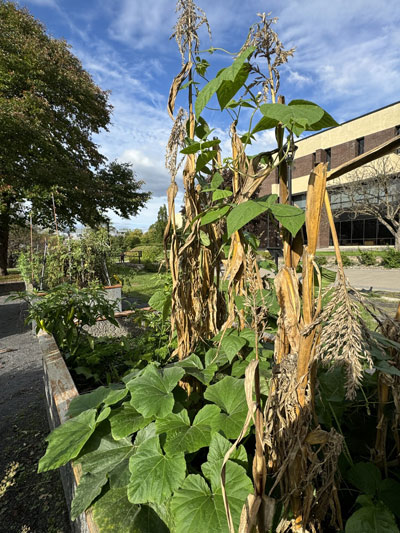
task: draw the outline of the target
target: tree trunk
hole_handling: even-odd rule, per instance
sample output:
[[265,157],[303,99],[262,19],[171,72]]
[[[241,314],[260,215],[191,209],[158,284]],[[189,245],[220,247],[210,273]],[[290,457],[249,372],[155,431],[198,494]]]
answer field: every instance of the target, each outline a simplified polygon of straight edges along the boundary
[[397,229],[395,236],[395,243],[394,247],[396,251],[400,251],[400,224],[399,227]]
[[0,210],[0,276],[4,276],[8,274],[7,268],[8,264],[8,254],[9,232],[9,226],[10,220],[9,211],[7,206],[3,205]]

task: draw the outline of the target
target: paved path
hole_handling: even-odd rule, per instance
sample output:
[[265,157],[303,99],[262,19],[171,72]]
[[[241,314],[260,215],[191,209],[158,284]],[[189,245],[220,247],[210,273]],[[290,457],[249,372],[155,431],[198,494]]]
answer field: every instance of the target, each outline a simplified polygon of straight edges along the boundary
[[351,285],[356,288],[363,289],[372,289],[374,291],[379,291],[400,292],[400,269],[368,268],[362,268],[353,267],[343,269]]
[[30,327],[24,326],[25,304],[19,301],[6,302],[6,296],[0,296],[0,481],[0,533],[19,533],[23,531],[34,533],[69,533],[70,530],[62,488],[58,472],[52,472],[38,475],[36,472],[38,459],[43,455],[45,448],[44,438],[49,432],[45,408],[41,360],[41,354],[37,340],[32,334]]

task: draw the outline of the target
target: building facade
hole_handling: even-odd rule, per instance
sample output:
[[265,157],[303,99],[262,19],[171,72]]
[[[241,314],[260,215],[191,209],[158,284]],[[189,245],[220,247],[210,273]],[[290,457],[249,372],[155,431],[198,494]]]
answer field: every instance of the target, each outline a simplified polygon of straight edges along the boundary
[[[307,137],[296,142],[297,149],[295,155],[290,174],[291,196],[292,202],[300,207],[304,208],[309,175],[313,168],[321,162],[328,164],[328,170],[333,169],[391,139],[395,136],[400,134],[400,101],[390,105],[348,121],[338,126]],[[352,213],[339,213],[340,209],[346,201],[343,196],[341,184],[354,179],[350,173],[335,180],[328,182],[328,189],[335,218],[335,222],[340,244],[345,246],[376,245],[389,245],[394,243],[394,238],[387,228],[374,217],[366,215],[352,216]],[[331,242],[328,220],[324,211],[322,218],[318,247],[322,248],[330,246]],[[276,170],[262,186],[259,193],[262,196],[273,193],[279,194],[278,176]],[[261,244],[266,247],[277,245],[276,238],[268,222],[264,220],[260,227],[262,227]],[[394,154],[389,157],[400,159],[399,155]]]

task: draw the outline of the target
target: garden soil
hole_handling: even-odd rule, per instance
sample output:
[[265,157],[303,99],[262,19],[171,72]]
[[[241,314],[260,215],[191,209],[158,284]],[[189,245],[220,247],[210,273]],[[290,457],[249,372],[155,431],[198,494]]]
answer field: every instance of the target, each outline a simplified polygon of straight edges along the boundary
[[38,461],[45,451],[45,438],[49,432],[46,414],[41,358],[39,345],[30,328],[24,325],[25,304],[20,301],[6,301],[7,296],[0,296],[0,533],[70,533],[71,531],[59,473],[54,471],[43,474],[36,474]]

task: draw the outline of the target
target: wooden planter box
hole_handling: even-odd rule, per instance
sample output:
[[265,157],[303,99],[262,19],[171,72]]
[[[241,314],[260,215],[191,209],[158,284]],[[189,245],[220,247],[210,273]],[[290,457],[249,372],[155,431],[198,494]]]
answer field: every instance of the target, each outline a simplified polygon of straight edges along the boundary
[[[53,337],[40,330],[38,337],[43,356],[44,382],[48,421],[51,430],[63,423],[68,419],[67,413],[71,400],[79,394],[72,379],[71,375],[68,369]],[[69,511],[75,490],[81,476],[81,470],[79,465],[69,464],[60,468],[60,474]],[[71,528],[74,533],[100,533],[94,521],[91,511],[87,511],[79,516],[75,521],[71,522]]]

